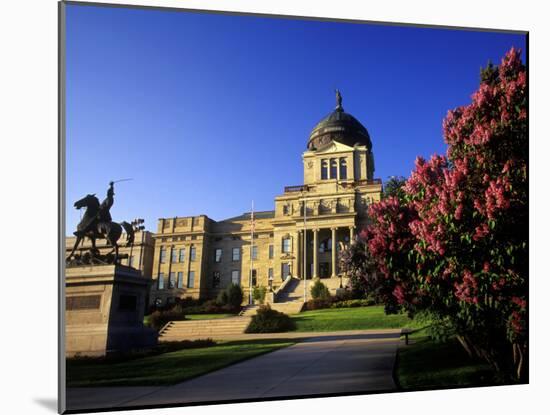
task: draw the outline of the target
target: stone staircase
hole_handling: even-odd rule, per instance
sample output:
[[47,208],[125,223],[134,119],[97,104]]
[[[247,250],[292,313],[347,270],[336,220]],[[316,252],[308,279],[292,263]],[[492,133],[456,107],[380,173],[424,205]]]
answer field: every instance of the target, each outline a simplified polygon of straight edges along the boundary
[[[304,287],[304,283],[303,279],[292,278],[283,289],[282,291],[278,293],[277,299],[276,303],[284,303],[298,301],[303,301]],[[308,280],[308,290],[310,284]]]
[[[159,341],[175,341],[212,338],[213,339],[234,336],[243,334],[251,319],[259,307],[258,305],[251,305],[244,308],[238,316],[218,319],[185,321],[172,321],[162,328],[159,333]],[[304,304],[303,300],[304,290],[304,281],[296,278],[292,278],[277,295],[277,301],[274,303],[270,303],[271,308],[288,315],[300,313]],[[333,278],[321,280],[329,289],[333,296],[340,285],[339,278]],[[313,281],[308,279],[307,284],[307,295],[310,299],[310,292]],[[347,281],[343,281],[344,286]]]
[[[298,302],[296,301],[303,302],[304,292],[304,280],[302,279],[293,278],[279,294],[277,299],[277,303]],[[320,281],[328,288],[330,293],[334,296],[340,287],[340,278],[324,278]],[[307,299],[311,299],[311,288],[315,281],[308,278],[307,283]],[[349,278],[342,278],[342,286],[344,287],[349,283]]]
[[[266,301],[272,309],[287,314],[296,314],[302,311],[303,305],[303,301],[304,281],[296,278],[291,278],[281,291],[276,296],[277,298],[275,302]],[[256,314],[259,305],[247,305],[239,315],[251,317]]]
[[161,329],[159,333],[159,341],[163,342],[211,338],[214,339],[243,334],[250,321],[251,316],[238,316],[225,318],[202,320],[180,321],[174,321],[170,322]]
[[[289,315],[298,313],[302,310],[303,306],[303,300],[299,300],[295,301],[282,303],[271,303],[269,304],[272,309]],[[256,314],[256,312],[260,305],[249,305],[244,308],[240,315],[246,317],[251,317]]]

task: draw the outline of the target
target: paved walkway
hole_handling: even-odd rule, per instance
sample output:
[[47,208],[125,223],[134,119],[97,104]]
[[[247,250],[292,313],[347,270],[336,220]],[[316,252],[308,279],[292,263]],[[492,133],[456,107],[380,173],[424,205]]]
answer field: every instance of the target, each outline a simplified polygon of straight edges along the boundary
[[[324,333],[316,333],[314,337],[306,338],[295,345],[266,354],[172,386],[158,387],[126,387],[68,388],[68,409],[85,409],[195,403],[215,401],[247,400],[291,396],[311,396],[344,393],[362,393],[394,390],[395,386],[392,375],[401,330],[385,330],[381,331],[363,331]],[[289,334],[299,335],[299,333],[284,333],[288,339]],[[312,334],[302,332],[303,336]]]

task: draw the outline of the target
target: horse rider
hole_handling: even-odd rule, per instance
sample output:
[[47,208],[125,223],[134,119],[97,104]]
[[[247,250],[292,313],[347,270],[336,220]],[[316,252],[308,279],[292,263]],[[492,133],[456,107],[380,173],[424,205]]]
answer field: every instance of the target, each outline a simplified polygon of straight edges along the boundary
[[114,183],[115,182],[111,181],[108,188],[106,197],[100,205],[98,215],[98,222],[101,223],[108,222],[112,222],[112,218],[110,213],[110,209],[114,202]]

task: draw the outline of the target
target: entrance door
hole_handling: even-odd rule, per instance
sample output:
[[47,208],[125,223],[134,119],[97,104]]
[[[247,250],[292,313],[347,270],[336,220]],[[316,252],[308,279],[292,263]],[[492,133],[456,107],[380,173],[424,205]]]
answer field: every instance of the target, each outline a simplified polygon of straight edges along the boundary
[[330,269],[329,265],[331,265],[327,262],[323,262],[319,263],[319,274],[320,278],[329,278],[330,276]]

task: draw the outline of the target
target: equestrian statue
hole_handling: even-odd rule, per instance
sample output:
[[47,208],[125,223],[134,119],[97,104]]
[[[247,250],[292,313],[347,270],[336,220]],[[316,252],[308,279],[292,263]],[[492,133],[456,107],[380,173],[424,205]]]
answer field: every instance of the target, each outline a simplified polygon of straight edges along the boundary
[[[93,194],[89,194],[74,203],[74,208],[79,209],[86,208],[85,212],[74,233],[76,240],[72,250],[66,261],[71,264],[90,264],[97,263],[102,264],[117,263],[119,259],[119,248],[118,241],[122,234],[123,228],[127,235],[126,242],[126,246],[131,246],[134,242],[134,230],[131,224],[124,221],[120,223],[113,222],[111,217],[110,210],[114,202],[114,182],[110,181],[105,200],[100,204],[98,198]],[[75,259],[75,252],[78,247],[85,237],[89,237],[92,246],[89,253],[85,256],[80,256]],[[107,243],[114,249],[106,255],[100,255],[99,251],[96,247],[96,239],[106,239]]]

